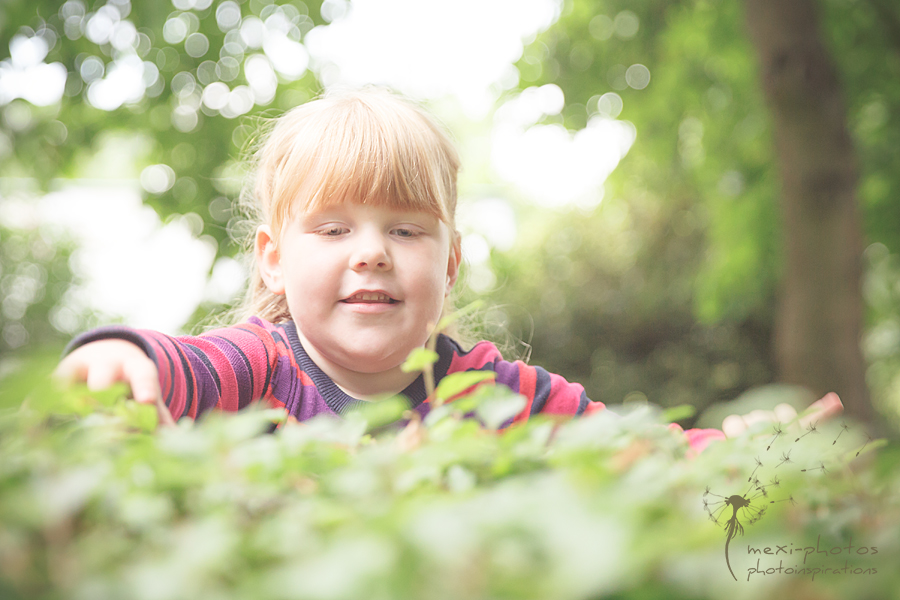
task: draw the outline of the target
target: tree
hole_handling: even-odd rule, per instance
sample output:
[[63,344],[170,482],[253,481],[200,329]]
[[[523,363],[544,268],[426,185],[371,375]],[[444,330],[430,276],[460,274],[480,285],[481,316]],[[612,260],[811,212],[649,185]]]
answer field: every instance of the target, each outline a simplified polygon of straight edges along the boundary
[[746,3],[748,27],[762,65],[762,82],[771,108],[783,187],[781,195],[786,253],[776,337],[776,348],[780,379],[822,392],[833,389],[841,395],[848,414],[870,422],[874,417],[865,380],[865,364],[860,347],[863,303],[861,287],[862,255],[861,217],[857,199],[858,167],[846,119],[847,112],[836,69],[820,36],[814,1],[810,0],[751,0]]

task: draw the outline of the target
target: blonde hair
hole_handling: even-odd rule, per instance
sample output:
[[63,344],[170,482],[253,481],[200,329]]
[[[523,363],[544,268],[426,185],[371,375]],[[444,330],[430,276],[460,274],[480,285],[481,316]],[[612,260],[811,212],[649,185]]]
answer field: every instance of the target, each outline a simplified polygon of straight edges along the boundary
[[[346,201],[428,212],[446,223],[455,242],[456,236],[455,219],[459,158],[454,146],[444,131],[421,109],[399,96],[381,88],[365,88],[360,90],[332,93],[294,108],[277,119],[255,155],[255,176],[242,199],[252,221],[269,224],[276,246],[284,225],[298,212],[315,210]],[[242,307],[235,312],[240,321],[254,315],[274,323],[292,319],[284,296],[271,293],[263,282],[254,257],[251,267],[250,285]]]

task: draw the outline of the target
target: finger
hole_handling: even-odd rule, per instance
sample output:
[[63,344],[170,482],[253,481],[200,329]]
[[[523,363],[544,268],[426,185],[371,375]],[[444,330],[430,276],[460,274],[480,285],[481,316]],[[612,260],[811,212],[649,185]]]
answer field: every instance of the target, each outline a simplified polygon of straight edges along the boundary
[[158,426],[167,427],[174,427],[176,424],[174,419],[171,414],[171,413],[161,397],[158,397],[156,403],[158,419]]
[[830,392],[814,403],[810,406],[818,406],[825,412],[830,415],[837,414],[843,411],[843,404],[838,395],[834,392]]
[[161,395],[156,366],[151,360],[131,360],[125,366],[123,370],[126,379],[130,385],[133,399],[139,403],[154,404]]
[[95,363],[88,371],[86,381],[89,390],[96,391],[107,389],[114,383],[123,379],[121,369],[121,365],[117,363],[109,364],[99,364]]
[[778,422],[785,423],[791,422],[797,417],[797,413],[793,406],[783,403],[778,405],[773,409]]
[[158,373],[155,363],[148,359],[130,361],[125,368],[125,374],[131,387],[133,399],[139,403],[152,404],[157,408],[158,426],[166,427],[174,426],[175,422],[162,397],[158,377]]
[[843,405],[837,393],[831,392],[809,406],[800,420],[800,426],[805,427],[812,423],[828,419],[843,412]]
[[765,410],[758,409],[752,411],[748,414],[742,417],[748,428],[758,423],[770,423],[776,421],[776,416],[774,412]]
[[87,376],[87,364],[76,356],[70,355],[61,361],[52,374],[54,380],[64,385],[68,385],[77,382],[86,380]]
[[740,415],[733,414],[725,418],[722,425],[722,430],[727,437],[735,437],[744,432],[747,428],[747,426],[743,419]]

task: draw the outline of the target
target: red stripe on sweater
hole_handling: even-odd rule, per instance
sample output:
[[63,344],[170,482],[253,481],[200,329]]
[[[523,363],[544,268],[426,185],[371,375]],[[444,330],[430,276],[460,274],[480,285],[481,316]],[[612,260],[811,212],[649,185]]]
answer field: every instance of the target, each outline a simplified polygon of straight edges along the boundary
[[[249,361],[253,375],[253,383],[252,398],[261,398],[265,395],[266,373],[269,368],[274,369],[277,350],[270,334],[260,327],[247,326],[250,331],[246,330],[242,327],[234,330],[234,336],[228,336],[246,356]],[[260,349],[261,344],[265,350]]]
[[191,343],[206,355],[213,369],[218,375],[221,387],[220,393],[216,407],[222,410],[231,411],[237,411],[239,407],[238,384],[235,372],[229,359],[218,344],[202,337],[191,339]]
[[191,382],[190,389],[193,390],[193,398],[191,398],[191,409],[189,413],[190,418],[195,419],[197,414],[198,396],[198,385],[196,375],[190,362],[184,352],[183,346],[179,344],[173,343],[174,349],[179,366],[184,365],[188,365],[188,370],[186,377],[182,377],[183,393],[179,394],[182,403],[181,410],[182,413],[187,401],[187,377],[189,377]]
[[523,410],[513,419],[513,423],[518,423],[526,421],[529,419],[536,388],[537,377],[535,369],[520,361],[515,362],[519,372],[519,393],[526,397],[527,402]]
[[584,390],[580,384],[572,383],[567,382],[564,378],[556,374],[550,373],[551,385],[551,389],[549,397],[543,408],[542,413],[549,414],[563,414],[574,415],[577,411],[581,396]]
[[169,409],[174,419],[178,419],[183,413],[186,401],[186,388],[185,379],[181,364],[173,364],[171,360],[178,360],[179,354],[173,341],[167,336],[155,332],[141,331],[145,335],[153,333],[150,340],[156,355],[160,377],[161,390],[164,401],[170,398]]
[[471,351],[461,355],[454,354],[452,358],[448,373],[453,373],[471,370],[479,370],[487,364],[503,359],[496,347],[492,344],[488,342],[480,342],[473,347]]

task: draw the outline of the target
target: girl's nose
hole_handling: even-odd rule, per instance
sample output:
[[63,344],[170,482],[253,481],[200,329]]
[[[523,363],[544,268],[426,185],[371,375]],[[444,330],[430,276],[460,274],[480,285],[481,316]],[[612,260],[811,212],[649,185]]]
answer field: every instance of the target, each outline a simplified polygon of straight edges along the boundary
[[355,270],[373,269],[378,270],[389,270],[392,266],[392,262],[383,239],[380,235],[374,234],[369,234],[360,236],[359,241],[351,256],[350,263],[351,268]]

